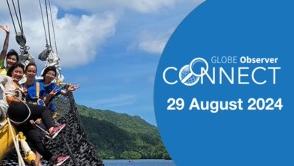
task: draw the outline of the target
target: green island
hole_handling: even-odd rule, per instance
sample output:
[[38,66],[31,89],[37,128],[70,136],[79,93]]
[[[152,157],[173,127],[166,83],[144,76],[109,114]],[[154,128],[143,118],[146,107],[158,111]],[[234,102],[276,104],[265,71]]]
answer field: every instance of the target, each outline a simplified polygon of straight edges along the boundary
[[107,110],[102,110],[90,108],[82,105],[77,105],[77,108],[81,116],[81,121],[89,140],[95,147],[97,151],[98,156],[103,159],[165,159],[169,160],[170,157],[164,146],[162,142],[157,128],[144,120],[138,116],[132,116]]

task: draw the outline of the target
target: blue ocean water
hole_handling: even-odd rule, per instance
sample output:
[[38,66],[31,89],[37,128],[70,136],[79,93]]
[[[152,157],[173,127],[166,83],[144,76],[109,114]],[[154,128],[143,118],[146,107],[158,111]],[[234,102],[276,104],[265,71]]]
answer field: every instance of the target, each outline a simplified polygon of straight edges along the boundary
[[105,166],[176,166],[173,161],[169,160],[104,160],[103,162]]

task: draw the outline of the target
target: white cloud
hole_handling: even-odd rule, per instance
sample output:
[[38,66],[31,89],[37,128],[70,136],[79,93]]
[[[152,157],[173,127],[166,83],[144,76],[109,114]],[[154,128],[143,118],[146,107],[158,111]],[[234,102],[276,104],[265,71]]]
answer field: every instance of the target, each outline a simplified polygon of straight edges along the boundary
[[138,49],[145,51],[152,54],[156,54],[160,55],[162,52],[169,38],[173,31],[169,31],[162,34],[153,34],[150,32],[145,32],[147,31],[143,32],[138,42]]
[[[75,67],[89,63],[98,56],[99,49],[106,43],[108,39],[115,35],[118,19],[124,16],[116,10],[129,10],[144,14],[158,13],[168,9],[170,12],[179,10],[175,6],[184,4],[192,8],[194,3],[196,5],[201,4],[202,0],[190,0],[186,2],[183,2],[179,0],[130,0],[126,2],[125,0],[103,0],[99,1],[95,0],[61,0],[57,1],[53,1],[53,15],[56,28],[56,34],[59,53],[61,59],[62,67]],[[21,1],[25,33],[27,38],[27,43],[31,48],[30,52],[34,55],[35,59],[41,51],[45,48],[45,41],[38,1],[30,0]],[[152,54],[159,54],[162,52],[171,33],[162,28],[151,32],[146,31],[143,27],[146,25],[142,25],[135,27],[140,35],[136,41],[131,41],[136,48]],[[57,18],[58,9],[55,5],[64,9],[80,9],[87,12],[90,15],[85,15],[79,16],[67,13],[61,17]],[[0,18],[1,16],[0,24],[8,24],[12,27],[7,7],[4,1],[0,4]],[[18,48],[14,39],[14,33],[12,29],[10,47],[11,48]],[[162,27],[161,24],[166,24],[166,22],[159,23],[156,19],[157,26]],[[174,28],[178,23],[176,22],[170,27],[168,29]],[[4,41],[0,41],[1,46]],[[179,15],[177,12],[173,15]]]
[[106,1],[100,0],[93,1],[95,0],[82,0],[84,1],[78,0],[70,0],[72,1],[64,0],[60,0],[56,2],[59,6],[60,6],[67,9],[73,8],[82,9],[88,9],[94,11],[94,10],[109,9],[130,9],[138,12],[145,13],[158,12],[160,9],[174,7],[176,3],[180,1],[181,0],[127,0],[129,1],[123,0],[108,0]]
[[126,6],[127,7],[143,13],[157,12],[158,11],[161,9],[166,8],[174,7],[176,3],[178,0],[143,0],[131,0],[131,2],[126,3],[125,0],[118,0],[121,4]]
[[[61,61],[62,67],[75,67],[81,65],[86,64],[90,62],[94,59],[97,54],[97,50],[106,42],[108,38],[112,37],[115,33],[116,29],[116,24],[118,19],[115,14],[111,13],[107,13],[88,15],[76,16],[68,14],[61,18],[57,18],[58,8],[54,6],[52,11],[55,24],[55,28],[57,41],[57,45],[59,50],[59,54]],[[23,22],[25,34],[27,39],[27,44],[31,47],[30,51],[36,59],[41,51],[45,49],[45,40],[41,17],[38,4],[34,3],[36,2],[31,0],[29,4],[27,0],[26,3],[22,4],[23,8],[22,12],[23,16]],[[9,24],[11,28],[10,48],[18,48],[14,39],[14,31],[8,13],[8,11],[4,12],[1,6],[0,10],[0,17],[5,18],[5,20],[1,21],[0,24]],[[28,6],[35,6],[35,10],[29,10]],[[0,41],[1,46],[4,41]],[[53,41],[53,34],[51,34],[52,39]]]
[[63,18],[56,21],[57,29],[57,38],[59,42],[59,46],[61,61],[63,62],[63,66],[74,66],[78,64],[85,64],[93,60],[97,53],[97,48],[101,47],[107,40],[109,38],[114,35],[115,31],[115,25],[117,21],[116,17],[108,12],[108,14],[87,16],[84,15],[80,17],[70,16],[72,15],[67,15]]
[[[185,9],[184,11],[180,11],[176,18],[172,21],[169,21],[173,23],[167,28],[171,29],[167,31],[166,29],[162,28],[150,30],[142,30],[141,35],[139,39],[136,44],[131,44],[133,45],[137,45],[137,48],[144,51],[152,54],[161,55],[170,37],[177,26],[180,22],[192,9],[201,4],[205,1],[203,0],[193,0],[191,1],[187,1],[186,3],[188,9],[189,7],[189,10]],[[161,24],[167,27],[163,24],[167,23],[170,24],[164,20],[163,19]]]

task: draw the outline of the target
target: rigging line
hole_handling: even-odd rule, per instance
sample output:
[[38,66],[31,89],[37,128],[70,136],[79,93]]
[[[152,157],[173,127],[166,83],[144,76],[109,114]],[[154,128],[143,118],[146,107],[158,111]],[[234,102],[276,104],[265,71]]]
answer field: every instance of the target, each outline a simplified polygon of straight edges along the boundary
[[14,9],[15,16],[17,20],[18,24],[19,27],[21,32],[22,32],[22,30],[20,20],[18,15],[17,12],[14,0],[12,0],[12,4]]
[[18,9],[20,20],[20,25],[21,33],[24,34],[23,28],[23,24],[22,19],[21,10],[19,0],[17,0],[18,4]]
[[17,32],[14,19],[12,14],[10,5],[8,1],[9,0],[6,0],[9,11],[12,21],[15,32],[16,35],[17,33]]
[[48,46],[48,41],[46,28],[44,19],[43,8],[42,10],[41,0],[39,0],[40,9],[41,13],[43,26],[45,35],[46,46]]
[[48,13],[48,9],[47,0],[45,0],[46,14],[47,19],[48,33],[49,40],[50,46],[52,49],[52,45],[50,31],[50,27],[48,26],[50,26]]
[[54,43],[56,52],[57,56],[58,54],[58,52],[56,39],[55,30],[54,23],[52,15],[51,4],[50,0],[48,0],[50,14],[51,20],[51,24],[53,32]]

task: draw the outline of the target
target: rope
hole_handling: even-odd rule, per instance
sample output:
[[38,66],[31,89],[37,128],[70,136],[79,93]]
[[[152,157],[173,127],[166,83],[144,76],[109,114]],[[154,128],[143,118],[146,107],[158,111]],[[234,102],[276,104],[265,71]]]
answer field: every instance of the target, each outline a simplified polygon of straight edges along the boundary
[[[12,1],[10,3],[9,0],[6,0],[7,5],[9,10],[10,15],[13,25],[16,36],[16,40],[19,45],[20,45],[21,53],[26,52],[27,52],[28,48],[28,47],[24,46],[26,45],[26,39],[24,35],[23,25],[22,18],[21,9],[19,0],[17,0],[17,6],[14,0],[10,0]],[[20,33],[17,32],[19,28],[20,32]],[[16,18],[16,22],[14,18],[14,16]],[[16,23],[18,24],[16,27]],[[11,6],[12,3],[12,8]]]
[[17,2],[18,6],[17,5],[18,11],[20,13],[17,13],[16,5],[15,4],[14,0],[12,0],[12,3],[16,19],[17,19],[18,25],[22,35],[23,35],[23,34],[22,19],[21,14],[19,0],[17,0],[18,4]]
[[24,34],[23,28],[23,24],[22,19],[21,10],[19,0],[17,0],[18,4],[18,9],[19,13],[20,23],[21,33]]
[[70,156],[72,161],[73,161],[74,165],[75,166],[79,165],[78,164],[74,155],[74,154],[71,149],[68,143],[68,142],[63,134],[61,135],[64,142],[66,146],[68,152]]
[[48,13],[48,9],[47,0],[45,0],[46,14],[47,19],[48,33],[50,46],[52,49],[52,45],[50,31],[50,26]]
[[42,18],[43,27],[45,35],[46,46],[48,46],[48,43],[47,32],[45,24],[43,11],[41,3],[41,0],[39,0],[39,4]]
[[12,135],[13,141],[17,155],[19,164],[19,166],[25,166],[25,163],[22,157],[19,147],[18,139],[16,139],[16,135],[14,135],[14,134],[11,123],[9,122],[12,121],[8,118],[7,118],[9,129]]
[[12,4],[14,9],[15,16],[17,20],[20,30],[21,30],[21,25],[19,17],[17,13],[17,12],[14,0],[12,0]]
[[48,0],[49,4],[48,2],[49,6],[49,8],[51,20],[51,23],[53,32],[54,42],[56,53],[58,55],[59,55],[58,52],[56,39],[55,30],[54,23],[52,15],[51,7],[51,3],[50,0]]
[[23,124],[24,123],[29,119],[31,115],[31,111],[27,104],[25,102],[21,101],[26,107],[28,109],[29,113],[29,115],[25,118],[26,119],[21,122],[17,122],[10,119],[10,121],[17,125]]
[[6,0],[9,11],[11,19],[12,19],[13,27],[14,25],[15,34],[17,34],[16,28],[13,16],[11,10],[10,4],[9,4],[8,0]]

